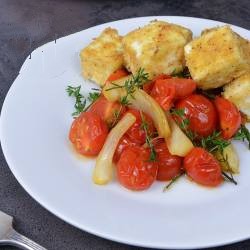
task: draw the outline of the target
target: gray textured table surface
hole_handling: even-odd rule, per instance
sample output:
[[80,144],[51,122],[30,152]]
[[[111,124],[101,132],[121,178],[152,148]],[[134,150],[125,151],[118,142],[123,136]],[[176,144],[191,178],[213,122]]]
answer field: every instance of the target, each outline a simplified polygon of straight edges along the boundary
[[[129,0],[125,1],[109,1],[93,0],[89,1],[71,0],[0,0],[0,98],[1,106],[8,90],[17,75],[22,64],[29,53],[35,48],[42,44],[54,39],[55,36],[59,37],[73,33],[94,25],[109,21],[131,17],[155,15],[177,15],[201,17],[227,22],[249,29],[250,25],[250,4],[249,0],[211,0],[207,1],[199,0],[191,1],[189,0],[153,1],[142,0],[138,1]],[[48,212],[29,196],[18,183],[10,171],[6,163],[2,152],[0,152],[0,209],[14,216],[16,220],[15,226],[17,230],[40,243],[49,249],[67,250],[76,249],[139,249],[106,240],[81,231],[65,223]],[[250,240],[228,246],[217,248],[226,250],[233,249],[250,249]],[[0,247],[2,249],[15,249],[10,247]]]

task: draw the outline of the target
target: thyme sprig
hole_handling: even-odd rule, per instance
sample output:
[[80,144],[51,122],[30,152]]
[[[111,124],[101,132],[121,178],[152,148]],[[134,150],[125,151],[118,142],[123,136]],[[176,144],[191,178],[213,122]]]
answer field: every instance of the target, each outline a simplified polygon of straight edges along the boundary
[[170,110],[170,114],[174,116],[181,118],[179,119],[178,120],[178,124],[183,131],[189,138],[190,140],[194,142],[194,141],[197,136],[197,135],[188,128],[190,124],[190,120],[185,116],[185,110],[183,109],[177,109],[173,108]]
[[237,140],[248,141],[248,147],[250,151],[250,133],[248,129],[247,129],[245,125],[242,124],[240,128],[235,135],[233,139]]
[[89,102],[92,103],[98,99],[100,97],[100,93],[98,92],[90,92],[88,98]]
[[183,130],[186,130],[190,123],[189,119],[185,117],[185,110],[183,109],[178,109],[172,108],[170,111],[171,114],[177,116],[181,118],[181,123],[180,121],[179,125]]
[[231,142],[224,140],[221,136],[220,137],[221,133],[220,131],[214,131],[212,135],[210,135],[207,137],[203,137],[201,140],[201,146],[205,149],[211,153],[215,152],[216,151],[220,151],[222,153],[224,148],[228,146],[230,143]]
[[115,110],[113,114],[114,118],[114,119],[111,125],[110,124],[110,128],[113,128],[117,123],[121,115],[123,107],[122,106],[118,109],[120,110]]
[[[79,115],[82,112],[86,111],[93,103],[95,101],[99,98],[101,92],[90,92],[87,97],[83,96],[80,92],[81,90],[81,86],[74,87],[69,85],[66,89],[66,91],[68,94],[68,96],[73,97],[75,98],[75,102],[74,106],[75,110],[72,114],[73,117],[75,117]],[[87,107],[86,105],[88,100],[89,104]],[[94,90],[96,91],[96,89]]]
[[163,192],[167,191],[183,174],[184,176],[184,172],[181,173],[173,178],[163,189]]
[[222,171],[222,175],[224,178],[226,180],[236,185],[238,184],[235,180],[231,172],[230,173],[230,177],[226,172]]
[[156,161],[157,157],[157,156],[154,146],[152,142],[152,135],[149,134],[149,131],[148,124],[145,119],[141,111],[140,113],[142,121],[141,126],[141,127],[144,131],[146,136],[146,143],[150,150],[150,154],[149,161]]
[[125,89],[126,93],[124,97],[123,95],[120,100],[121,104],[126,106],[130,105],[129,98],[129,97],[134,98],[133,94],[136,90],[137,88],[141,88],[149,79],[148,80],[149,74],[145,72],[144,73],[144,69],[140,68],[137,72],[136,74],[132,75],[132,77],[126,80],[123,85],[119,85],[113,82],[110,84],[114,86],[107,89],[105,90],[108,91],[115,89],[121,88]]

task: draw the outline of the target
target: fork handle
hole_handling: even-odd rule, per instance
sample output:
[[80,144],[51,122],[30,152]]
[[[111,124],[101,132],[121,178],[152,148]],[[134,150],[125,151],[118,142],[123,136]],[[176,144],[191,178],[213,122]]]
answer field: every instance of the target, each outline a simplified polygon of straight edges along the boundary
[[43,247],[31,240],[15,231],[14,229],[11,229],[6,237],[5,242],[6,244],[18,247],[24,250],[47,250],[47,249]]

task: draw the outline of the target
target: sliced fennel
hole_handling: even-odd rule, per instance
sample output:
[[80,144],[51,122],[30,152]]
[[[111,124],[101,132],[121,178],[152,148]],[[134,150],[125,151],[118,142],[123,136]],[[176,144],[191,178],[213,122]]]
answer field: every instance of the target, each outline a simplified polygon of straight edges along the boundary
[[104,145],[97,158],[96,163],[93,174],[93,180],[95,184],[102,185],[106,184],[112,180],[113,172],[113,164],[112,162],[115,151],[120,139],[133,124],[136,120],[136,117],[130,113],[127,113],[116,125],[110,132],[108,136]]

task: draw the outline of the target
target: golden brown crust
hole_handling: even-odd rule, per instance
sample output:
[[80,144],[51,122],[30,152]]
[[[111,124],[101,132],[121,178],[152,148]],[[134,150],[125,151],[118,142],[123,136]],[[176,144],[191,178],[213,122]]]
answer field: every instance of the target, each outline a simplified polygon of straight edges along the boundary
[[139,68],[143,68],[152,77],[161,73],[170,74],[174,71],[182,71],[184,64],[184,45],[192,39],[192,32],[189,30],[181,26],[161,21],[154,21],[142,28],[137,29],[129,33],[123,37],[124,55],[125,67],[134,74]]
[[81,60],[82,72],[84,77],[93,81],[102,86],[103,86],[106,80],[109,76],[112,73],[116,70],[122,67],[123,63],[123,58],[121,36],[119,36],[117,30],[111,28],[107,28],[102,32],[100,36],[95,39],[86,47],[81,51],[80,56]]
[[250,70],[250,48],[249,41],[244,39],[234,32],[232,31],[230,27],[226,25],[221,27],[205,30],[199,38],[195,39],[185,46],[185,56],[186,62],[192,77],[197,83],[200,88],[205,89],[220,87],[245,73]]
[[237,106],[240,111],[246,115],[249,120],[250,118],[250,70],[249,72],[236,79],[232,82],[226,85],[225,84],[223,95],[224,97],[232,102]]

